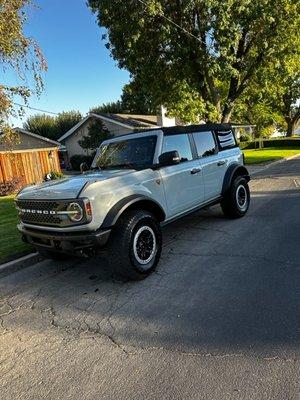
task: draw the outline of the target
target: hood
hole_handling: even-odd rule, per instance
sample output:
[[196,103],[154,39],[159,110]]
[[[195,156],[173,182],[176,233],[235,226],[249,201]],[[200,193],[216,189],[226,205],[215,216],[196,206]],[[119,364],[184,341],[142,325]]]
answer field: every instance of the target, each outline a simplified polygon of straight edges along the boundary
[[44,199],[42,200],[51,199],[76,199],[80,192],[87,183],[92,183],[102,181],[113,178],[134,173],[135,170],[123,170],[111,170],[99,171],[58,180],[51,181],[31,186],[25,187],[17,196],[18,199]]

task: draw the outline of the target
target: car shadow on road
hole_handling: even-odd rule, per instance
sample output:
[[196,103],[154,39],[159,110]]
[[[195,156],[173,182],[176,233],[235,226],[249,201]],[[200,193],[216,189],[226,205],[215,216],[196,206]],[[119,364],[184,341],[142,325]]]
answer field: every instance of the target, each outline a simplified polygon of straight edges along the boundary
[[[157,272],[142,282],[123,282],[112,270],[111,265],[100,256],[87,260],[78,261],[73,265],[61,263],[56,268],[56,272],[52,274],[53,263],[45,263],[34,281],[21,285],[22,292],[16,300],[22,302],[21,297],[31,296],[35,297],[35,306],[29,313],[40,311],[44,322],[48,319],[57,327],[73,332],[89,332],[96,335],[106,335],[123,345],[147,348],[157,347],[193,353],[220,354],[247,352],[251,354],[266,354],[270,356],[288,356],[289,351],[299,354],[300,334],[300,285],[299,241],[299,223],[296,212],[298,208],[294,196],[285,196],[284,211],[278,216],[278,210],[282,210],[282,198],[274,196],[266,211],[264,205],[265,199],[260,196],[253,200],[253,205],[248,215],[240,220],[225,220],[218,206],[189,216],[164,229],[165,244],[161,261]],[[22,324],[33,329],[29,315],[24,316]],[[258,213],[263,209],[267,214]],[[42,329],[40,324],[35,329]],[[17,323],[16,318],[11,324]]]

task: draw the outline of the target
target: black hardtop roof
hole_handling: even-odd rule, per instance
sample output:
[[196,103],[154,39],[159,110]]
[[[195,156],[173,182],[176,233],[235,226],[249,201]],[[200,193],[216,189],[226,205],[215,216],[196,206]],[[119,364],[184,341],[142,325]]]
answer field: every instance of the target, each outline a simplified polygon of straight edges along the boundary
[[[174,135],[178,134],[198,132],[213,131],[227,131],[232,129],[232,126],[229,124],[216,124],[210,123],[212,124],[206,124],[190,125],[182,126],[162,127],[158,127],[154,129],[146,130],[145,129],[141,130],[137,130],[133,132],[133,134],[140,133],[147,133],[152,132],[161,131],[166,135]],[[121,135],[124,136],[128,136],[132,134],[130,132],[129,134]],[[122,136],[117,136],[120,137]]]
[[209,131],[226,131],[232,129],[231,125],[229,124],[200,124],[198,125],[179,126],[171,127],[164,127],[160,128],[166,136],[167,135],[177,134],[184,133],[202,132]]

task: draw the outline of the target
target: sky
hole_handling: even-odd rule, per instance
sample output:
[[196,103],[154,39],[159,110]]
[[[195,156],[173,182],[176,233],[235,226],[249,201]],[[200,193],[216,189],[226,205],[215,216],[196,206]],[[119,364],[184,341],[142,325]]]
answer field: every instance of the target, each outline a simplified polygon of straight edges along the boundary
[[[104,31],[100,29],[96,22],[96,18],[87,6],[85,0],[35,0],[36,7],[30,7],[28,20],[25,30],[25,34],[34,38],[40,46],[48,64],[48,71],[44,76],[45,88],[40,98],[30,97],[29,106],[49,111],[58,112],[78,109],[85,115],[91,107],[119,99],[124,85],[129,81],[129,73],[118,68],[115,61],[111,58],[109,52],[105,47],[105,42],[100,39]],[[27,116],[37,113],[28,109],[22,120],[14,118],[11,122],[16,126],[22,126]],[[16,78],[9,70],[5,76],[5,82],[15,82]]]

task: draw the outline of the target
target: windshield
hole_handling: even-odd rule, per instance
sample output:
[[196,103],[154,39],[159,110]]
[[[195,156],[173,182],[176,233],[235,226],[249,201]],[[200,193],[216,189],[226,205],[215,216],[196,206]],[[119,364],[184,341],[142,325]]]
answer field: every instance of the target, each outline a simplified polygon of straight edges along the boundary
[[96,166],[102,169],[117,168],[122,168],[143,169],[151,167],[153,164],[153,159],[156,146],[157,136],[148,136],[132,139],[128,139],[109,143],[100,147],[100,152],[96,161]]

